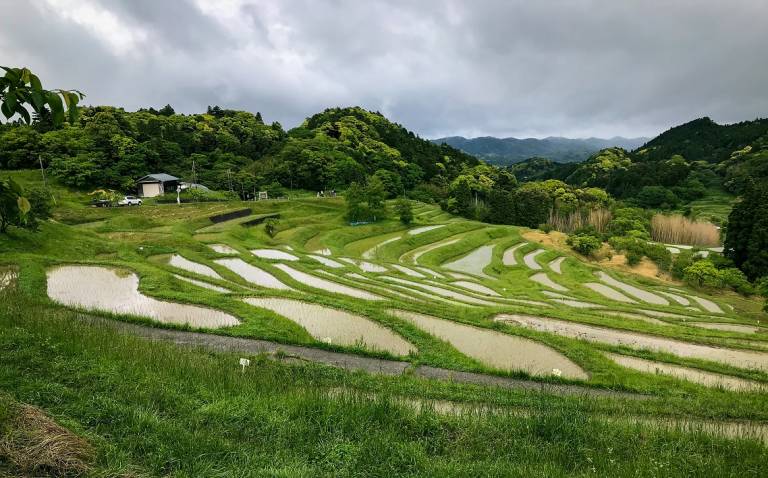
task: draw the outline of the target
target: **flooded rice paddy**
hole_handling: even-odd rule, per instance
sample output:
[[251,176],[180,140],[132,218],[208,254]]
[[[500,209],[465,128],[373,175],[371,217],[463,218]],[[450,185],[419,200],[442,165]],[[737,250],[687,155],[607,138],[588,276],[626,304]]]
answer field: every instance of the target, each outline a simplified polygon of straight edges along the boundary
[[732,390],[753,391],[760,391],[766,389],[766,385],[758,382],[700,370],[692,368],[623,355],[610,353],[605,353],[606,356],[618,364],[622,366],[642,372],[667,375],[696,383],[710,387],[719,387]]
[[740,368],[768,370],[768,354],[744,350],[729,349],[685,342],[674,339],[595,326],[574,322],[540,317],[504,314],[500,314],[494,320],[508,322],[535,330],[591,342],[596,342],[668,353],[683,357],[714,361]]
[[295,269],[285,264],[277,264],[274,266],[287,274],[293,279],[307,286],[329,292],[345,295],[355,298],[367,300],[381,300],[384,298],[363,290],[354,288],[332,281],[321,278]]
[[221,279],[221,276],[208,266],[195,262],[189,260],[178,254],[173,254],[170,258],[168,264],[174,267],[212,278]]
[[484,268],[491,264],[493,245],[485,245],[474,250],[457,260],[442,264],[442,268],[475,275],[488,278],[492,278],[483,272]]
[[561,266],[564,261],[567,258],[563,257],[558,257],[548,263],[548,267],[552,270],[558,274],[562,274]]
[[217,259],[214,262],[227,268],[247,281],[261,287],[282,290],[293,290],[291,287],[285,284],[271,274],[238,258],[230,258],[226,259]]
[[220,254],[239,254],[239,251],[227,245],[223,244],[209,244],[208,247]]
[[386,280],[412,287],[420,288],[446,298],[454,299],[471,304],[490,306],[498,306],[499,304],[467,295],[437,286],[420,283],[396,277],[388,277],[382,277]]
[[761,328],[754,326],[739,324],[723,323],[701,322],[688,322],[687,325],[713,330],[727,331],[745,333],[756,333],[761,331]]
[[458,323],[449,320],[402,310],[392,310],[391,313],[397,317],[410,322],[419,328],[449,343],[462,353],[488,366],[502,370],[511,371],[521,370],[533,375],[559,375],[569,378],[587,380],[588,376],[583,369],[559,352],[545,345],[532,340],[495,331]]
[[245,302],[254,306],[270,310],[302,326],[311,336],[320,341],[338,345],[349,346],[361,345],[369,349],[383,351],[402,356],[417,351],[416,347],[387,328],[368,318],[341,310],[297,300],[280,298],[245,298]]
[[413,236],[427,232],[433,230],[447,226],[445,224],[441,224],[439,225],[435,225],[423,226],[412,229],[408,231],[407,230],[407,234]]
[[502,259],[503,265],[508,266],[513,266],[517,265],[517,260],[515,254],[517,250],[523,247],[529,243],[526,242],[522,242],[509,248],[503,253],[503,257]]
[[414,268],[434,278],[438,278],[443,279],[446,277],[444,275],[434,270],[421,266],[415,266]]
[[391,267],[402,273],[411,277],[421,278],[425,278],[426,276],[422,273],[406,267],[396,264],[392,264]]
[[474,282],[463,280],[451,282],[451,285],[458,286],[471,291],[490,296],[501,297],[499,293],[492,289],[481,284]]
[[566,287],[556,283],[544,272],[540,272],[532,275],[529,279],[551,289],[563,292],[569,291]]
[[548,252],[544,249],[538,249],[527,254],[523,257],[523,261],[527,267],[533,270],[541,270],[542,266],[535,260],[537,256],[546,252]]
[[603,284],[597,283],[584,283],[583,285],[588,288],[604,297],[615,301],[627,303],[637,303],[636,301],[619,292],[614,289]]
[[339,262],[324,256],[320,255],[311,255],[311,254],[307,256],[324,265],[331,268],[342,268],[346,266]]
[[297,261],[300,259],[296,256],[284,251],[272,249],[255,249],[250,252],[255,256],[264,259],[276,260]]
[[159,322],[205,328],[215,328],[238,325],[238,319],[224,312],[200,306],[162,301],[144,295],[138,291],[139,279],[136,274],[98,266],[72,266],[55,267],[47,271],[47,293],[51,299],[64,305],[78,307],[98,311],[137,316],[151,319]]
[[669,305],[668,301],[662,297],[631,285],[619,281],[602,271],[598,271],[597,274],[601,281],[647,303],[659,305]]
[[389,270],[384,267],[370,262],[349,258],[340,258],[339,260],[343,261],[347,263],[355,266],[359,268],[365,272],[380,273],[386,272]]

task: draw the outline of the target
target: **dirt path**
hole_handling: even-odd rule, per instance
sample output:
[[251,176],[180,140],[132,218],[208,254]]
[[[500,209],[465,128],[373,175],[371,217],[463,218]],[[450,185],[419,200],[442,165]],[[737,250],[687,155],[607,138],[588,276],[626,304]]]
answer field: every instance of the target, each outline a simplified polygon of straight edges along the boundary
[[547,393],[561,395],[639,399],[653,398],[647,395],[593,388],[579,385],[544,383],[536,381],[445,369],[422,365],[415,366],[408,362],[366,357],[301,346],[282,344],[264,340],[241,338],[186,331],[156,328],[85,315],[80,315],[82,319],[97,325],[103,325],[127,333],[151,340],[169,342],[182,346],[201,347],[218,351],[233,352],[241,352],[247,354],[268,354],[276,358],[278,353],[281,360],[315,362],[352,371],[363,371],[374,374],[394,376],[408,374],[429,379]]

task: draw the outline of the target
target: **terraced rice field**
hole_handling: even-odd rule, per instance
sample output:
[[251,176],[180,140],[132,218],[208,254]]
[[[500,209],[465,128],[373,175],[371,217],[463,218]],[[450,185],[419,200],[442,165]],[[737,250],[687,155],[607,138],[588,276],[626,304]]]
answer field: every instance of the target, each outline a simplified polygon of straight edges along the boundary
[[[536,379],[577,381],[604,387],[619,384],[631,390],[638,382],[645,391],[675,378],[700,387],[720,386],[741,391],[756,391],[768,383],[768,342],[758,324],[725,304],[722,298],[604,270],[544,244],[522,241],[518,228],[462,223],[432,207],[422,207],[418,225],[407,229],[399,224],[333,227],[297,212],[282,211],[288,226],[274,237],[265,236],[260,227],[243,228],[241,220],[198,228],[216,233],[216,242],[198,243],[196,233],[166,256],[153,256],[137,266],[147,293],[139,292],[136,273],[127,279],[109,278],[108,283],[125,281],[125,293],[140,308],[124,310],[111,302],[79,302],[65,298],[54,286],[49,292],[52,298],[68,305],[139,316],[165,323],[183,323],[203,327],[224,327],[241,336],[279,338],[281,342],[336,346],[349,354],[382,353],[408,360],[493,374],[520,373]],[[201,307],[163,300],[177,293],[182,303],[199,297]],[[632,370],[631,378],[622,379],[621,370]],[[627,349],[644,354],[640,358],[627,353]]]

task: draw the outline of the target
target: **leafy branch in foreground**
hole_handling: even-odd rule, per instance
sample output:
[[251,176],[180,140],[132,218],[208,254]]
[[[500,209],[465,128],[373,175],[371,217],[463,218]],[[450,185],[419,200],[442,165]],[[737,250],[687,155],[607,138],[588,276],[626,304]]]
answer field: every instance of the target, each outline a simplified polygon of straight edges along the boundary
[[62,125],[66,115],[72,124],[77,118],[78,111],[77,104],[85,95],[77,90],[64,90],[60,89],[50,90],[43,89],[40,79],[27,68],[15,68],[0,66],[5,71],[5,75],[0,78],[0,110],[7,120],[17,114],[28,124],[32,123],[28,106],[37,114],[42,114],[49,109],[55,126]]

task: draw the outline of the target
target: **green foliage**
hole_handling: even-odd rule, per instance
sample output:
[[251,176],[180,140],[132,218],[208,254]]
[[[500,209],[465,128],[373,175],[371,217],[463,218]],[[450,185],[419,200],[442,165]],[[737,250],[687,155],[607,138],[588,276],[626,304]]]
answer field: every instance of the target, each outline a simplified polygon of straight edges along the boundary
[[679,198],[669,189],[663,186],[644,186],[633,200],[642,207],[649,208],[672,209],[679,203]]
[[568,236],[567,243],[575,251],[585,256],[592,256],[602,246],[602,242],[599,237],[587,234],[573,234]]
[[264,229],[267,234],[270,238],[274,238],[278,231],[279,220],[275,218],[270,218],[264,221]]
[[[32,206],[29,200],[24,194],[23,188],[15,181],[11,178],[0,179],[0,232],[6,232],[9,226],[34,226],[34,221],[30,221]],[[42,206],[38,205],[38,210],[42,209]]]
[[721,288],[728,287],[741,293],[746,294],[752,293],[754,289],[741,271],[735,268],[718,269],[712,261],[708,259],[703,259],[696,262],[684,269],[683,277],[687,283],[696,287]]
[[661,270],[668,270],[672,267],[673,261],[672,254],[663,245],[650,243],[644,235],[634,235],[631,230],[630,234],[622,236],[614,236],[609,239],[609,243],[616,251],[625,253],[628,265],[637,265],[644,256],[656,263]]
[[751,183],[741,201],[734,206],[729,218],[724,247],[726,256],[752,280],[768,275],[768,181]]
[[395,213],[399,218],[400,222],[405,225],[410,225],[413,220],[413,213],[411,203],[407,200],[402,198],[397,200],[394,207]]
[[56,127],[63,123],[67,114],[71,124],[76,121],[78,113],[77,103],[85,96],[80,92],[64,90],[44,90],[38,77],[26,68],[13,68],[0,66],[5,72],[4,76],[0,77],[0,111],[8,119],[17,114],[28,124],[32,121],[27,107],[31,107],[34,112],[39,115],[49,112],[53,123]]

